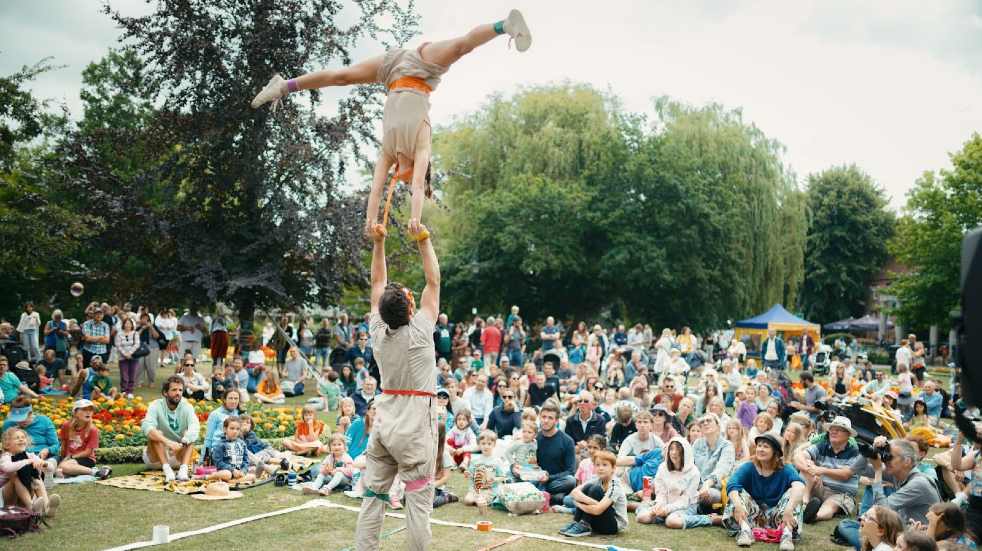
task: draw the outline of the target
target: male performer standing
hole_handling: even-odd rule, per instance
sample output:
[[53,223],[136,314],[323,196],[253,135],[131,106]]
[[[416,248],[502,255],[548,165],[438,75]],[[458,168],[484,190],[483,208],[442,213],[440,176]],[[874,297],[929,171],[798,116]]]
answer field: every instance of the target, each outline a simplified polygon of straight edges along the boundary
[[[376,224],[372,229],[373,246],[370,330],[375,358],[379,366],[383,393],[375,399],[375,424],[366,452],[365,491],[356,531],[357,551],[374,551],[379,549],[379,540],[389,489],[397,472],[405,485],[405,505],[410,549],[424,550],[429,548],[431,537],[429,521],[434,493],[433,480],[436,450],[436,426],[435,391],[436,371],[433,335],[439,310],[440,277],[439,266],[431,240],[427,237],[418,241],[426,283],[418,310],[411,290],[397,283],[388,283],[384,244],[387,233],[384,226]],[[417,235],[426,236],[427,232],[421,231]]]

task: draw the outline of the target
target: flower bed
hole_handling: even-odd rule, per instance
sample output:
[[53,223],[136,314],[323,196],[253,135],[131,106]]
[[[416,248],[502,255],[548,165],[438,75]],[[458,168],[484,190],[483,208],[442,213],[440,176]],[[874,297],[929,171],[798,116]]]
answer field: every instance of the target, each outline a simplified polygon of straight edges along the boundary
[[[142,397],[137,396],[131,400],[121,398],[114,401],[102,400],[96,402],[97,408],[93,416],[94,423],[100,431],[100,449],[120,447],[144,447],[147,440],[140,427],[147,410],[147,405]],[[244,412],[253,418],[257,435],[264,439],[275,439],[291,436],[295,433],[297,423],[301,418],[301,408],[281,407],[277,408],[261,407],[257,404],[247,404]],[[34,413],[48,416],[58,428],[71,417],[72,400],[39,400],[33,404]],[[220,401],[190,401],[202,426],[200,436],[203,441],[205,430],[204,425],[210,412],[219,407]],[[2,406],[0,410],[0,417],[6,416],[10,406]]]

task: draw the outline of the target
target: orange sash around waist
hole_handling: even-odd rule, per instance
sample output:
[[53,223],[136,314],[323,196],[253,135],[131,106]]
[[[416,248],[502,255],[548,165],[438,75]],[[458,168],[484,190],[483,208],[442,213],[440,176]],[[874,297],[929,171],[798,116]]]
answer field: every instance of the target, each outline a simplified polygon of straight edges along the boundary
[[393,81],[388,88],[391,91],[402,89],[413,89],[424,93],[428,95],[432,92],[432,88],[422,79],[417,77],[405,76]]

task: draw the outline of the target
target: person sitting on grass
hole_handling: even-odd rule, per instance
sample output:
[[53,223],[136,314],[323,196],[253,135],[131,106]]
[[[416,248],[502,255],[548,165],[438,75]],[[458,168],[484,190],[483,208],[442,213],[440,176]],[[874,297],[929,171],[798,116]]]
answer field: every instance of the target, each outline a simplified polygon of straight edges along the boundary
[[[577,485],[581,485],[596,477],[596,471],[593,457],[596,453],[605,449],[607,442],[605,436],[594,434],[589,436],[586,440],[588,456],[580,461],[575,477]],[[562,505],[555,505],[551,507],[552,512],[572,514],[575,509],[575,502],[571,495],[567,494]]]
[[225,393],[223,404],[209,413],[206,424],[206,430],[204,442],[204,457],[210,457],[209,451],[214,445],[220,437],[223,431],[224,420],[231,416],[240,416],[241,412],[239,408],[240,398],[239,390],[231,389]]
[[942,502],[933,504],[927,514],[928,524],[925,529],[927,534],[933,538],[938,544],[961,545],[971,549],[977,549],[977,544],[966,528],[966,515],[956,503],[950,502]]
[[860,532],[862,544],[861,551],[893,551],[898,537],[903,531],[903,527],[899,515],[895,512],[885,507],[875,506],[860,517],[859,521],[861,526]]
[[701,475],[701,485],[698,492],[698,505],[694,514],[691,510],[685,513],[685,528],[698,527],[721,524],[722,516],[713,513],[713,505],[722,501],[722,491],[724,482],[731,474],[735,465],[735,453],[732,443],[722,436],[720,422],[716,415],[710,412],[703,415],[698,422],[703,435],[693,443],[694,462]]
[[536,438],[537,432],[536,422],[531,420],[522,420],[522,430],[519,438],[514,439],[505,454],[505,457],[510,466],[513,481],[521,481],[520,470],[524,468],[530,468],[536,465],[537,442]]
[[465,471],[467,470],[472,453],[478,450],[478,443],[473,431],[471,429],[471,414],[469,409],[465,407],[455,413],[454,426],[448,434],[446,442],[451,456],[460,470]]
[[484,430],[479,437],[480,454],[473,455],[470,459],[465,475],[469,480],[469,488],[461,503],[467,505],[474,505],[478,507],[482,516],[486,515],[488,508],[498,493],[501,481],[506,479],[508,470],[502,459],[494,457],[494,449],[497,442],[497,434],[491,430]]
[[249,461],[253,468],[254,474],[258,477],[265,472],[271,474],[277,470],[277,466],[284,470],[289,470],[290,464],[286,454],[277,450],[259,438],[254,431],[254,423],[252,417],[248,415],[240,416],[242,438],[246,445]]
[[723,514],[723,524],[731,535],[737,536],[736,544],[741,547],[749,547],[754,541],[751,527],[781,528],[780,551],[794,551],[794,542],[800,535],[802,524],[802,498],[804,491],[804,483],[793,466],[783,462],[783,444],[779,438],[768,433],[756,437],[753,458],[739,466],[727,482],[729,500]]
[[302,421],[296,424],[296,435],[284,439],[282,444],[285,449],[302,456],[314,456],[319,454],[327,448],[320,440],[326,428],[325,424],[316,418],[316,408],[308,403],[302,407]]
[[78,396],[81,391],[81,398],[96,401],[105,398],[114,401],[119,395],[118,389],[113,387],[109,375],[109,367],[104,364],[101,356],[93,356],[90,361],[90,367],[78,370],[71,396]]
[[276,369],[267,369],[263,378],[259,383],[254,394],[255,398],[261,403],[270,404],[281,404],[285,403],[285,396],[281,388],[279,381],[279,375]]
[[227,392],[234,387],[234,377],[232,367],[220,364],[214,364],[210,384],[211,391],[210,396],[210,400],[222,400]]
[[734,457],[737,464],[745,461],[751,457],[749,450],[748,442],[746,436],[746,430],[738,419],[733,418],[727,423],[725,435],[727,440],[730,441],[734,449]]
[[653,416],[653,422],[652,433],[663,442],[667,442],[679,435],[675,429],[672,422],[674,414],[666,404],[660,403],[651,408],[651,412]]
[[20,396],[12,402],[10,411],[0,430],[4,430],[16,426],[26,431],[30,440],[30,444],[27,451],[36,455],[45,461],[45,465],[43,475],[50,478],[54,476],[61,449],[61,444],[54,424],[49,417],[34,413],[31,400],[26,396]]
[[894,549],[897,551],[938,551],[938,545],[930,536],[922,532],[913,529],[909,529],[897,536],[897,544]]
[[330,453],[324,458],[319,467],[317,477],[311,482],[303,487],[303,493],[328,496],[335,490],[349,490],[354,479],[355,471],[352,458],[347,452],[347,439],[343,433],[333,433],[329,442]]
[[336,418],[336,432],[346,433],[353,423],[355,421],[361,417],[357,414],[353,399],[349,397],[344,397],[339,400],[339,409]]
[[338,410],[342,389],[338,381],[338,374],[327,365],[322,370],[321,375],[317,381],[317,390],[319,398],[320,409],[325,412]]
[[559,417],[560,410],[556,402],[550,400],[543,405],[539,413],[540,430],[537,436],[537,463],[542,470],[539,481],[532,481],[540,491],[547,491],[550,496],[550,505],[563,504],[564,497],[577,485],[574,476],[577,465],[575,451],[575,444],[569,435],[559,430],[557,424]]
[[458,502],[459,498],[446,487],[449,480],[451,471],[455,464],[447,452],[445,444],[446,434],[446,427],[442,424],[438,424],[437,429],[437,450],[435,471],[433,483],[435,489],[433,507],[436,508],[446,504]]
[[574,488],[571,493],[576,507],[573,522],[560,530],[561,534],[568,537],[580,537],[590,535],[594,533],[602,535],[614,535],[627,529],[628,523],[626,494],[621,482],[614,475],[617,459],[613,452],[601,451],[595,454],[593,459],[597,476],[590,481]]
[[650,411],[641,411],[635,417],[633,423],[635,427],[636,431],[625,438],[619,447],[618,458],[631,457],[641,455],[653,449],[663,447],[664,443],[658,436],[653,433],[655,422],[654,417]]
[[41,476],[46,467],[45,460],[29,450],[31,443],[30,437],[26,431],[18,426],[4,429],[2,436],[2,451],[0,451],[0,485],[5,506],[19,505],[43,516],[52,517],[62,501],[58,494],[48,494]]
[[194,358],[186,355],[183,361],[182,368],[180,376],[184,382],[185,387],[185,397],[190,399],[201,400],[205,399],[210,387],[207,379],[195,369],[196,362]]
[[72,409],[72,418],[62,425],[58,434],[61,445],[61,457],[56,470],[56,477],[70,477],[82,475],[91,475],[101,480],[107,479],[112,470],[108,467],[96,468],[96,455],[95,451],[99,446],[99,429],[94,426],[92,421],[95,405],[89,400],[82,399],[75,402]]
[[669,528],[683,529],[686,525],[685,514],[696,514],[698,507],[698,494],[700,478],[699,470],[694,464],[694,457],[688,441],[681,437],[676,437],[669,442],[664,453],[665,459],[659,467],[654,482],[655,501],[643,503],[637,510],[637,521],[642,524],[663,523]]
[[212,462],[217,470],[207,478],[225,481],[235,480],[248,483],[255,479],[255,476],[249,473],[249,461],[247,447],[241,436],[241,420],[236,416],[225,417],[223,424],[224,433],[217,441],[211,451]]
[[244,404],[248,403],[249,397],[248,387],[249,385],[249,371],[245,368],[243,360],[240,356],[235,356],[231,362],[233,386],[239,393],[240,399],[240,403]]
[[855,437],[857,433],[852,427],[850,419],[844,416],[835,416],[826,433],[814,444],[799,451],[797,457],[793,458],[807,480],[804,499],[806,504],[803,520],[807,523],[828,520],[839,514],[849,517],[853,516],[858,509],[856,500],[859,489],[859,473],[863,472],[867,465],[866,458],[860,453],[857,445],[850,442],[850,437]]
[[[193,407],[189,402],[183,399],[184,383],[180,376],[171,376],[162,383],[162,397],[150,403],[141,425],[141,430],[149,441],[143,452],[143,459],[146,466],[153,469],[161,468],[165,477],[165,482],[190,480],[189,467],[192,463],[194,446],[199,437],[200,425]],[[173,470],[175,466],[180,467],[176,477]]]
[[376,412],[373,399],[368,405],[364,417],[359,417],[353,422],[345,433],[349,443],[349,454],[356,460],[362,457],[367,447],[369,438],[373,429]]

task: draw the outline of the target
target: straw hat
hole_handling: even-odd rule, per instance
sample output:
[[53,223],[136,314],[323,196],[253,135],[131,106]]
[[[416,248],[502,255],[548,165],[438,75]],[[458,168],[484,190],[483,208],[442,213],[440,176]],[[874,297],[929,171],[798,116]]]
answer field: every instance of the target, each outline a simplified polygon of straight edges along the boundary
[[196,494],[192,495],[193,498],[201,500],[221,500],[241,498],[243,496],[242,492],[230,490],[228,484],[224,482],[214,482],[206,486],[203,494]]

